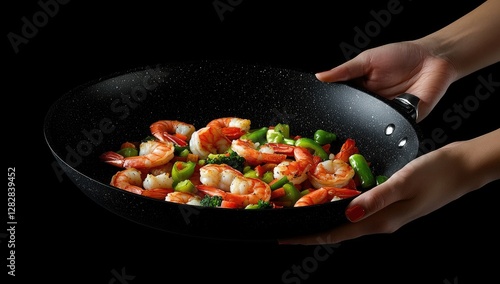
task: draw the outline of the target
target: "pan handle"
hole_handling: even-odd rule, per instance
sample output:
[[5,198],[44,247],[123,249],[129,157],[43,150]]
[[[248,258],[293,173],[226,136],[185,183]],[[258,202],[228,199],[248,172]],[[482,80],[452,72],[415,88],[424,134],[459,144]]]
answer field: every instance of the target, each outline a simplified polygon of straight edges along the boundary
[[420,100],[417,96],[407,93],[403,93],[395,98],[394,101],[395,102],[404,109],[405,112],[416,121],[418,117],[418,105],[420,101]]

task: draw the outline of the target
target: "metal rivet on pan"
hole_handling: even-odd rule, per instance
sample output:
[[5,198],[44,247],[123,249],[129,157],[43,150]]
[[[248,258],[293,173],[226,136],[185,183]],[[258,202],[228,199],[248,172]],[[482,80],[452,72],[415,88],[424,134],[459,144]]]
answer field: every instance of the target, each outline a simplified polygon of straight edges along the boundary
[[385,134],[388,136],[393,134],[395,127],[395,125],[394,124],[390,124],[386,127],[385,132]]
[[403,138],[399,141],[398,146],[400,148],[404,147],[407,142],[407,138],[405,138],[407,137]]

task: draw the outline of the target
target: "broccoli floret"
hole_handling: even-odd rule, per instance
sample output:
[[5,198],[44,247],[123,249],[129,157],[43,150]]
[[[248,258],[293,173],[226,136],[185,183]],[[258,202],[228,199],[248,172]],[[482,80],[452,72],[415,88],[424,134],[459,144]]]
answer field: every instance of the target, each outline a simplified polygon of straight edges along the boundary
[[207,195],[205,195],[200,202],[201,206],[210,207],[220,207],[222,202],[222,197],[217,195],[213,196]]
[[243,172],[245,162],[246,162],[245,158],[239,156],[236,152],[232,151],[228,151],[228,152],[220,154],[209,154],[207,158],[206,159],[206,164],[226,164],[237,170],[241,172]]
[[250,204],[245,207],[245,209],[272,209],[273,207],[271,203],[267,201],[259,200],[257,204]]

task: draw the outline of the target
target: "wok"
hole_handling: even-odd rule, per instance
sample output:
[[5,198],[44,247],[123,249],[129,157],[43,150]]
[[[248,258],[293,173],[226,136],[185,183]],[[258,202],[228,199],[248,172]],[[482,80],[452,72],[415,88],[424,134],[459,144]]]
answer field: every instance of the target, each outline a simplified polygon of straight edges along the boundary
[[389,176],[416,157],[421,137],[415,118],[418,101],[416,97],[406,94],[395,100],[388,100],[345,83],[321,83],[313,74],[277,67],[222,61],[200,61],[147,66],[125,71],[78,86],[58,99],[47,112],[44,123],[45,139],[62,172],[88,197],[106,209],[133,222],[172,233],[205,238],[230,239],[272,239],[322,231],[346,222],[344,211],[351,198],[325,204],[306,207],[265,210],[226,209],[176,204],[134,194],[108,185],[111,177],[119,169],[101,162],[98,155],[116,148],[124,141],[137,141],[149,135],[149,124],[164,119],[185,121],[201,128],[214,118],[233,116],[251,119],[253,129],[280,123],[289,123],[292,133],[312,137],[314,131],[321,128],[338,134],[332,147],[339,147],[348,138],[354,138],[360,151],[370,162],[375,173]]

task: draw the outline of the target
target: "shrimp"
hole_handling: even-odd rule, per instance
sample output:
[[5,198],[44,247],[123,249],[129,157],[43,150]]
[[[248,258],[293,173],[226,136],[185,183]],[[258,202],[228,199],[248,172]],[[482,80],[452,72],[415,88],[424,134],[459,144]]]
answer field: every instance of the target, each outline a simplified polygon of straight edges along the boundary
[[222,133],[229,139],[232,140],[237,139],[250,130],[251,121],[248,119],[244,119],[236,117],[226,117],[222,118],[218,118],[211,121],[206,125],[209,127],[218,127],[222,129]]
[[335,159],[333,160],[328,160],[318,163],[309,173],[309,179],[311,183],[315,188],[328,187],[343,187],[348,184],[353,177],[355,173],[353,168],[347,163],[339,159]]
[[273,170],[274,174],[274,178],[278,179],[286,176],[291,183],[295,184],[299,184],[303,182],[308,179],[308,173],[314,163],[312,155],[306,148],[300,147],[294,147],[293,152],[295,160],[290,160],[288,159],[278,164]]
[[174,191],[174,192],[169,193],[166,195],[164,200],[166,201],[183,204],[196,205],[201,205],[200,200],[201,202],[201,197],[195,194],[191,193],[178,191]]
[[352,189],[332,187],[323,187],[316,189],[309,193],[301,197],[294,205],[294,207],[298,207],[307,206],[326,203],[330,201],[334,201],[355,196],[361,193],[360,191]]
[[347,163],[349,162],[349,158],[352,154],[359,153],[359,151],[355,143],[355,140],[348,138],[341,147],[340,151],[334,156],[334,159],[339,159]]
[[158,175],[148,174],[147,175],[142,184],[144,189],[149,190],[149,189],[162,188],[173,188],[173,178],[167,173],[163,173]]
[[[187,146],[187,142],[191,137],[195,130],[195,127],[191,124],[190,124],[175,120],[160,120],[150,125],[150,130],[153,136],[154,136],[161,141],[170,141],[182,147]],[[185,139],[180,138],[175,135],[179,134],[184,137]]]
[[200,159],[205,159],[210,154],[222,153],[229,149],[231,145],[231,141],[224,135],[221,128],[217,127],[212,127],[208,126],[198,130],[193,133],[189,142],[189,146],[193,154],[198,155]]
[[223,200],[229,201],[235,203],[237,207],[242,208],[246,207],[249,204],[256,204],[260,200],[268,202],[271,196],[271,188],[267,183],[257,178],[247,178],[240,172],[224,164],[209,164],[200,168],[200,179],[202,184],[197,186],[198,190],[206,194],[213,195],[218,195],[222,196]]
[[232,141],[231,145],[231,149],[239,155],[245,158],[246,162],[250,165],[254,166],[265,163],[273,163],[278,164],[282,162],[287,158],[286,154],[275,153],[273,149],[265,146],[258,150],[256,144],[249,140],[237,139]]
[[143,188],[144,184],[142,177],[143,173],[139,170],[134,168],[128,168],[118,172],[112,177],[110,184],[111,185],[116,187],[136,194],[163,200],[168,193],[173,191],[172,186],[162,185],[165,187],[153,187],[152,183],[148,189]]
[[140,144],[139,155],[135,156],[125,157],[115,152],[111,151],[105,152],[99,157],[105,162],[112,165],[124,168],[151,168],[163,165],[169,162],[174,156],[174,148],[173,143],[166,141],[167,142],[149,140]]
[[143,190],[142,185],[142,172],[137,169],[133,168],[129,168],[118,172],[114,175],[112,177],[110,184],[111,185],[124,190],[141,195]]
[[205,185],[218,188],[227,191],[229,191],[232,181],[238,176],[243,176],[243,174],[239,171],[226,164],[208,164],[200,168],[199,173],[200,171],[200,182]]

